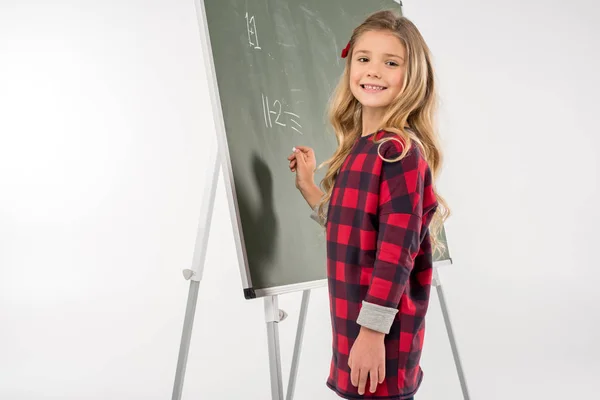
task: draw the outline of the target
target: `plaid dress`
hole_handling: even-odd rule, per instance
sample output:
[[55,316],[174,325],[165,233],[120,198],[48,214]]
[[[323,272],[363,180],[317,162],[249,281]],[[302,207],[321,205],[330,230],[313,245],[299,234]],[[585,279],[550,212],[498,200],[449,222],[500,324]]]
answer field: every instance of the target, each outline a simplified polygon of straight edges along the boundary
[[[329,375],[326,384],[341,397],[349,399],[407,399],[413,396],[420,385],[423,374],[419,364],[424,337],[425,317],[428,305],[432,275],[432,249],[428,226],[437,204],[433,190],[431,172],[417,144],[413,143],[410,150],[402,160],[393,163],[385,162],[378,156],[378,147],[372,140],[374,136],[400,138],[393,133],[381,131],[371,135],[360,137],[344,162],[335,181],[325,223],[327,239],[327,274],[333,336],[332,344],[333,352]],[[351,383],[348,356],[361,327],[357,322],[363,302],[393,309],[394,316],[384,340],[386,357],[386,376],[382,384],[378,384],[376,392],[371,394],[369,378],[363,396]],[[382,144],[379,151],[385,159],[395,158],[401,153],[402,145],[397,139]]]

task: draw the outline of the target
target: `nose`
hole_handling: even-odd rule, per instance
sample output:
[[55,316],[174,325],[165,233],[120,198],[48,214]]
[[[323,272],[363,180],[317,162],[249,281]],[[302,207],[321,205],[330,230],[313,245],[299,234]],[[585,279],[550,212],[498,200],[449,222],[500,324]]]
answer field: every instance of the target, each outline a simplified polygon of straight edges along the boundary
[[375,68],[371,67],[367,72],[367,76],[379,79],[381,78],[381,73]]

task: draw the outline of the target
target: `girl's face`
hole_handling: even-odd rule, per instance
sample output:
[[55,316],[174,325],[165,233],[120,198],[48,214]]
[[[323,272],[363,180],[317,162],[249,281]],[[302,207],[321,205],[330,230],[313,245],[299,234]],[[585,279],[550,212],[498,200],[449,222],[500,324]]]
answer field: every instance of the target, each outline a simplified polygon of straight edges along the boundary
[[367,31],[358,38],[354,46],[350,68],[350,89],[357,100],[362,104],[363,108],[383,109],[389,105],[401,91],[406,71],[406,52],[403,44],[393,33],[385,31]]

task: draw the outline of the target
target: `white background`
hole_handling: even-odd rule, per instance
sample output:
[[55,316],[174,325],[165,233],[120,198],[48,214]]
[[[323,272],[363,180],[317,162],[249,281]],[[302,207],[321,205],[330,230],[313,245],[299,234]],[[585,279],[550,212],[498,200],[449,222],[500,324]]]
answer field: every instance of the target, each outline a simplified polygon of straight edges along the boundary
[[[171,394],[188,288],[180,270],[190,267],[205,180],[208,153],[217,150],[198,27],[193,0],[32,1],[1,0],[0,13],[0,399],[168,399]],[[419,26],[434,55],[441,99],[440,128],[447,156],[439,188],[454,210],[446,228],[454,264],[440,271],[471,392],[474,400],[597,398],[597,378],[600,374],[600,304],[598,240],[599,153],[598,118],[600,7],[593,1],[418,1],[405,1],[405,13]],[[270,393],[263,300],[244,300],[223,186],[220,180],[184,390],[184,399],[269,399]],[[313,290],[295,398],[337,399],[324,383],[328,373],[331,338],[326,288]],[[461,394],[436,295],[432,295],[423,360],[425,379],[417,399],[458,400]],[[280,296],[280,304],[291,316],[280,324],[283,372],[288,377],[300,300],[300,293]]]

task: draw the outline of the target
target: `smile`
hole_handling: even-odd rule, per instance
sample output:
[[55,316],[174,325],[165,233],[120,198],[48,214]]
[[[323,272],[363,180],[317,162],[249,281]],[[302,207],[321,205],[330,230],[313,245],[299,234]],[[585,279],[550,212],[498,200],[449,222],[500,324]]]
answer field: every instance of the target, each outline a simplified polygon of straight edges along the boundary
[[360,86],[366,91],[369,92],[376,92],[381,91],[387,89],[387,88],[382,86],[376,85],[361,84]]

